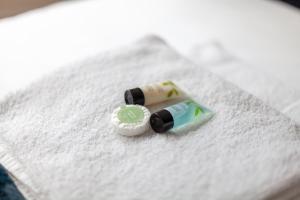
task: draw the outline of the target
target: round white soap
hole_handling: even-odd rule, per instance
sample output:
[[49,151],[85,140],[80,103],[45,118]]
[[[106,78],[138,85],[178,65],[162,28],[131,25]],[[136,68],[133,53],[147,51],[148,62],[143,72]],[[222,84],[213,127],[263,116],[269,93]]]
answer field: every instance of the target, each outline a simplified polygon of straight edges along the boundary
[[146,107],[138,105],[124,105],[115,109],[112,114],[112,122],[117,132],[122,135],[127,136],[134,136],[142,134],[148,130],[150,126],[149,125],[149,121],[151,113],[150,112]]

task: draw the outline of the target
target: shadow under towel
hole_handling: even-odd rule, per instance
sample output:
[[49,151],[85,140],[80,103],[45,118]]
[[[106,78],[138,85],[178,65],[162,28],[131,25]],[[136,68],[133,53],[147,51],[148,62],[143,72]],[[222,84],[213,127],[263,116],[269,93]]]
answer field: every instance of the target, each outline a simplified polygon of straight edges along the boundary
[[[173,50],[160,39],[156,37],[148,37],[129,46],[92,57],[84,61],[65,68],[35,83],[28,88],[9,97],[0,104],[0,135],[8,142],[14,153],[24,166],[24,170],[35,184],[25,183],[41,194],[41,199],[56,200],[108,199],[117,200],[151,200],[157,199],[172,200],[191,200],[195,199],[216,200],[240,200],[267,199],[275,196],[284,199],[285,188],[295,188],[299,182],[300,172],[300,138],[299,131],[293,121],[264,103],[260,100],[187,60]],[[139,137],[127,138],[114,133],[110,123],[112,110],[123,103],[123,93],[125,89],[164,80],[172,80],[184,89],[197,101],[213,109],[216,113],[214,118],[198,129],[176,136],[169,134],[156,134],[151,131]],[[300,195],[295,192],[294,197]]]

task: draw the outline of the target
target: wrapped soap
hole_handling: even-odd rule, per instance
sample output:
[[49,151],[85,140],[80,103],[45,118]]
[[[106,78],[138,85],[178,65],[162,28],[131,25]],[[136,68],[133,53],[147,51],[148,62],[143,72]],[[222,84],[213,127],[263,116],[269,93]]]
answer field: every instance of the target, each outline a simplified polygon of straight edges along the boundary
[[126,136],[134,136],[142,134],[148,130],[149,130],[150,125],[149,127],[150,112],[146,107],[138,105],[124,105],[115,109],[112,114],[112,118],[111,119],[115,129],[119,134]]

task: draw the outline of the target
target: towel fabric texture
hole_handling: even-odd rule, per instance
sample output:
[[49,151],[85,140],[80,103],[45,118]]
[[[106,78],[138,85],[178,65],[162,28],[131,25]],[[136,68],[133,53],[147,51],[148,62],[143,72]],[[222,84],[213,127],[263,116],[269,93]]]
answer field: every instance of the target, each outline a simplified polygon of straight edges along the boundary
[[[300,163],[300,139],[299,130],[294,121],[267,105],[257,98],[206,70],[192,63],[174,51],[160,39],[154,36],[150,36],[131,45],[120,49],[104,53],[67,67],[33,84],[28,88],[6,98],[0,105],[0,135],[9,146],[14,158],[4,158],[4,150],[0,150],[0,163],[13,159],[18,160],[23,176],[19,177],[20,181],[32,189],[39,199],[55,200],[110,199],[141,199],[190,200],[195,199],[218,200],[235,200],[271,199],[275,198],[286,199],[299,197]],[[138,137],[124,137],[114,132],[109,121],[114,108],[124,103],[123,96],[125,89],[165,80],[173,80],[196,100],[215,111],[217,115],[203,126],[191,130],[187,130],[180,135],[148,133]],[[5,167],[13,173],[15,169],[12,164]]]
[[227,80],[233,83],[242,89],[250,93],[264,101],[267,104],[271,106],[297,122],[297,124],[300,124],[300,92],[294,89],[289,87],[276,78],[267,74],[261,70],[256,70],[251,66],[230,53],[218,42],[211,42],[207,44],[195,45],[192,47],[188,56],[192,61],[201,66]]

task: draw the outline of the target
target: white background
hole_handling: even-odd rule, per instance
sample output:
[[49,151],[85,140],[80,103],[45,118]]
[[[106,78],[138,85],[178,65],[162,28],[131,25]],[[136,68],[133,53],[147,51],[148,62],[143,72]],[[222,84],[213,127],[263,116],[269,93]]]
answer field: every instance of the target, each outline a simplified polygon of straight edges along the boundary
[[48,73],[67,64],[96,54],[102,51],[128,43],[150,33],[159,35],[163,37],[180,52],[185,53],[194,44],[218,40],[230,51],[242,58],[259,70],[266,72],[280,79],[289,86],[300,91],[300,10],[275,1],[257,0],[139,0],[118,1],[113,0],[84,0],[80,1],[71,1],[63,2],[17,16],[0,20],[0,96],[24,87]]

